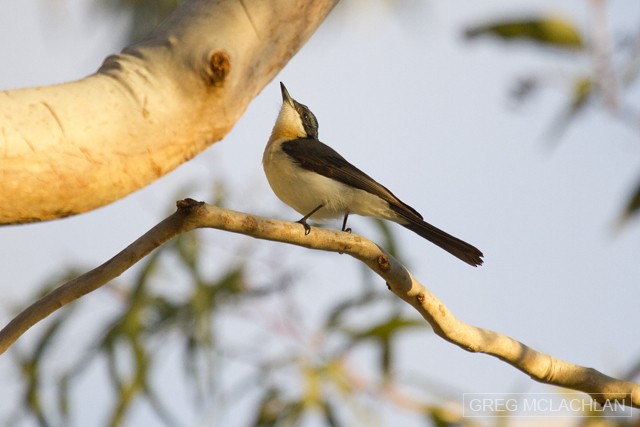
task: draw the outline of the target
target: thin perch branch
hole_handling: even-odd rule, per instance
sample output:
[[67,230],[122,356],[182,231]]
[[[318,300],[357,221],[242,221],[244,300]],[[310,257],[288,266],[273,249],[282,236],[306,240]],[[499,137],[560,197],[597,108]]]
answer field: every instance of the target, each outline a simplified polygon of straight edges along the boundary
[[374,243],[360,236],[339,231],[314,228],[311,234],[305,236],[304,229],[299,224],[260,217],[223,209],[189,199],[178,201],[178,211],[161,222],[113,258],[97,268],[63,285],[30,306],[11,321],[0,333],[0,355],[32,326],[56,310],[105,284],[125,271],[157,247],[179,234],[198,228],[214,228],[250,236],[255,238],[287,243],[314,249],[345,253],[361,261],[386,281],[390,289],[399,297],[414,307],[427,321],[439,336],[467,351],[484,353],[501,359],[540,382],[585,392],[601,404],[613,400],[632,407],[640,408],[640,384],[612,378],[594,369],[576,365],[537,351],[510,337],[461,322],[442,303],[411,275],[403,265]]

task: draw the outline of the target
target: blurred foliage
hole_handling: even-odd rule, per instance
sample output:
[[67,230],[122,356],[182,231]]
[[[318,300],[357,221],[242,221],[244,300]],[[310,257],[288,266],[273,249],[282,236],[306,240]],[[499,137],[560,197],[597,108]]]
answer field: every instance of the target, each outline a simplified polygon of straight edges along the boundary
[[568,125],[574,120],[576,116],[584,110],[590,99],[594,94],[594,82],[592,76],[575,76],[572,83],[568,102],[563,111],[560,111],[554,119],[548,131],[548,136],[552,139],[557,140],[563,133]]
[[[637,104],[625,98],[625,93],[630,92],[637,83],[640,72],[640,34],[618,34],[618,39],[626,41],[622,43],[614,43],[605,29],[592,25],[586,34],[569,21],[557,18],[550,18],[542,15],[537,17],[516,18],[498,21],[492,21],[471,26],[464,32],[467,38],[472,39],[482,36],[495,36],[506,42],[525,40],[533,42],[544,51],[552,51],[555,56],[564,49],[566,57],[587,59],[588,68],[577,72],[571,70],[569,78],[563,78],[568,95],[566,105],[554,117],[547,134],[550,139],[558,140],[570,124],[590,107],[594,106],[604,109],[613,117],[620,120],[631,127],[640,134],[640,114]],[[517,102],[524,102],[543,86],[557,83],[554,69],[542,76],[536,75],[528,75],[520,79],[512,93]],[[620,215],[622,224],[633,217],[637,217],[640,212],[640,183],[638,183]],[[591,11],[598,23],[606,22],[606,2],[591,2]]]
[[[450,392],[447,386],[420,381],[413,373],[408,381],[395,375],[401,370],[394,356],[404,335],[412,330],[429,331],[427,323],[384,287],[378,276],[363,267],[359,293],[328,304],[314,334],[300,329],[301,320],[291,313],[302,313],[297,307],[292,310],[289,293],[292,275],[275,264],[251,257],[244,246],[217,273],[205,272],[213,259],[204,253],[203,236],[212,230],[200,230],[177,237],[149,255],[129,278],[99,290],[100,303],[111,308],[107,318],[92,326],[97,332],[77,334],[78,324],[86,322],[87,308],[96,302],[85,299],[64,308],[39,326],[38,335],[13,346],[10,351],[22,384],[15,403],[12,418],[0,421],[1,425],[63,426],[72,424],[80,408],[91,407],[96,416],[92,425],[118,426],[131,425],[133,416],[143,405],[157,417],[157,425],[176,426],[188,425],[182,419],[199,420],[191,425],[211,425],[230,413],[238,423],[238,406],[247,426],[307,426],[311,420],[320,425],[335,426],[380,424],[382,410],[411,412],[427,426],[477,426],[475,418],[464,418],[459,393]],[[178,389],[189,396],[178,401],[195,402],[186,417],[184,405],[172,399]],[[394,234],[380,222],[387,250],[395,247]],[[267,307],[272,301],[287,301],[277,305],[278,321],[274,322]],[[607,425],[630,425],[623,422],[611,423],[598,413],[582,425],[594,425],[591,421],[607,421]],[[245,323],[255,322],[252,329],[229,327],[238,317]],[[508,418],[496,418],[488,425],[509,425]],[[63,282],[79,275],[76,270],[65,276]],[[238,361],[248,368],[236,375]],[[362,351],[374,357],[363,363]],[[87,380],[99,392],[88,391]],[[160,378],[171,377],[169,386]],[[62,358],[65,364],[51,363]],[[107,380],[99,386],[95,379]],[[54,288],[47,285],[43,294]]]
[[[165,426],[184,425],[176,416],[166,389],[155,380],[164,369],[182,372],[184,387],[193,393],[195,418],[207,418],[213,396],[221,396],[226,410],[231,412],[235,401],[249,394],[256,396],[247,415],[251,426],[302,426],[311,416],[323,425],[338,426],[368,423],[383,406],[419,413],[427,426],[476,425],[472,418],[463,418],[459,400],[440,398],[435,406],[427,399],[401,394],[406,385],[396,378],[394,351],[405,332],[427,327],[421,318],[405,316],[405,305],[384,288],[366,267],[362,267],[362,292],[326,307],[326,316],[319,328],[321,338],[297,337],[294,342],[266,320],[267,314],[260,313],[257,337],[246,339],[246,346],[230,351],[223,327],[230,319],[255,310],[271,298],[281,298],[291,284],[290,273],[254,262],[244,250],[221,273],[212,278],[205,275],[202,239],[203,230],[175,238],[148,257],[132,279],[108,287],[118,295],[116,311],[89,342],[73,339],[73,346],[65,345],[65,335],[82,321],[84,300],[65,308],[40,326],[40,333],[28,346],[14,345],[10,353],[23,383],[13,415],[6,425],[21,425],[33,421],[40,426],[69,425],[79,407],[92,406],[94,412],[106,415],[101,424],[112,426],[126,425],[135,408],[145,403]],[[488,34],[506,41],[529,40],[539,46],[588,54],[592,47],[583,41],[588,38],[567,21],[545,17],[486,23],[467,30],[469,39]],[[96,0],[97,4],[132,16],[129,40],[141,40],[178,5],[179,0]],[[595,70],[569,78],[567,106],[554,125],[556,136],[605,90]],[[98,370],[110,381],[110,399],[97,403],[80,380],[95,377]],[[522,102],[540,88],[542,81],[533,75],[522,79],[514,95]],[[637,79],[639,51],[633,50],[624,67],[624,85],[633,85]],[[251,366],[249,375],[228,381],[220,374],[238,359]],[[385,249],[398,257],[393,233],[385,222],[375,221]],[[366,373],[353,359],[363,348],[377,355]],[[186,293],[178,296],[163,284],[168,276],[186,284]],[[640,188],[639,184],[624,213],[629,217],[640,210]],[[63,351],[68,366],[52,368],[46,361]],[[180,350],[181,358],[168,366],[165,356],[168,348]],[[420,392],[442,397],[442,387],[422,387]],[[268,285],[259,285],[255,281],[270,274],[280,279]],[[584,418],[582,425],[603,425],[603,417]],[[622,419],[605,425],[631,425],[635,421]],[[506,418],[495,418],[495,425],[508,425]],[[297,319],[287,318],[292,329]]]
[[[97,332],[65,344],[87,314],[83,307],[91,301],[83,300],[64,308],[41,326],[39,334],[26,345],[19,343],[10,350],[23,384],[13,417],[2,425],[25,425],[54,426],[71,424],[79,408],[91,406],[96,414],[104,414],[94,425],[116,426],[129,425],[132,415],[143,405],[152,411],[161,425],[184,426],[174,407],[171,395],[158,379],[167,371],[178,372],[184,384],[171,386],[190,391],[194,399],[193,418],[206,418],[213,410],[205,404],[216,397],[225,402],[224,412],[234,412],[233,402],[249,394],[256,396],[247,413],[249,425],[260,426],[305,425],[311,417],[330,427],[365,423],[382,406],[402,408],[410,398],[388,398],[406,387],[393,376],[397,369],[394,353],[402,336],[413,329],[428,331],[428,325],[385,288],[378,277],[363,266],[361,292],[327,306],[317,334],[283,334],[281,330],[296,330],[298,320],[281,311],[286,323],[269,324],[269,312],[259,310],[275,299],[285,299],[291,284],[291,273],[251,258],[245,248],[230,256],[234,261],[223,267],[218,274],[204,273],[211,260],[203,254],[203,236],[210,230],[200,230],[177,237],[152,253],[132,272],[131,277],[101,289],[101,300],[108,299],[111,314],[98,325],[93,325]],[[411,409],[418,414],[426,413],[425,425],[466,425],[460,413],[411,396]],[[243,313],[256,312],[254,320],[259,332],[227,330],[222,326],[240,317],[245,322],[252,321]],[[99,403],[86,389],[87,378],[95,381],[97,371],[106,380],[107,398],[101,394]],[[239,360],[252,367],[250,374],[229,380],[221,374]],[[387,224],[377,221],[384,247],[397,255],[395,239]],[[374,363],[365,369],[355,361],[363,350],[374,355]],[[229,344],[230,336],[247,344],[237,348]],[[49,366],[64,353],[65,366]],[[267,286],[255,282],[265,277],[276,277]],[[168,365],[167,352],[181,356]],[[65,281],[79,274],[72,271]],[[431,390],[423,389],[420,394],[431,394]]]
[[505,40],[522,39],[528,40],[546,46],[551,46],[560,48],[579,49],[584,48],[583,39],[580,33],[573,24],[563,19],[555,17],[537,17],[531,18],[492,22],[469,28],[466,32],[467,38],[474,38],[479,36],[488,35],[496,36]]
[[624,223],[632,217],[636,216],[640,211],[640,181],[635,187],[635,189],[632,195],[628,201],[625,207],[621,218],[621,222]]
[[[30,351],[20,351],[15,347],[11,350],[23,382],[23,388],[18,399],[22,402],[15,415],[15,419],[25,416],[29,416],[35,418],[40,426],[50,426],[49,418],[45,410],[41,391],[45,387],[44,381],[47,376],[47,372],[45,367],[47,351],[50,347],[55,345],[55,339],[59,333],[62,326],[73,315],[76,305],[67,310],[56,315],[46,326],[42,333],[42,337],[38,340]],[[67,281],[81,274],[72,270],[51,284],[43,287],[37,298],[44,296],[56,287],[58,283]],[[60,402],[61,411],[67,412],[67,400],[62,398]]]
[[165,19],[183,0],[94,0],[97,7],[104,9],[112,13],[127,13],[131,18],[131,23],[126,37],[129,42],[135,42],[140,40],[149,35],[155,27]]

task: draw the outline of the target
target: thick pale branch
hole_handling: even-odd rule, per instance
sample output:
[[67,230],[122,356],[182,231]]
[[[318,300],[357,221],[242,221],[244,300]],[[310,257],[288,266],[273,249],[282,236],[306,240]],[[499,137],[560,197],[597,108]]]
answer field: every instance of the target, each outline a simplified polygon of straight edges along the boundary
[[0,225],[53,219],[85,212],[119,199],[147,185],[191,158],[225,136],[246,109],[249,103],[301,47],[329,13],[338,0],[185,0],[177,10],[146,39],[123,50],[121,54],[109,56],[96,73],[78,81],[44,87],[0,91]]
[[305,235],[303,228],[300,224],[259,217],[224,209],[187,199],[178,203],[178,211],[155,227],[106,263],[58,288],[22,312],[0,332],[0,352],[4,352],[18,338],[33,325],[64,305],[96,289],[119,275],[161,244],[178,234],[198,228],[214,228],[250,236],[256,238],[292,244],[309,248],[349,254],[364,263],[386,281],[393,292],[416,309],[442,338],[468,351],[485,353],[496,357],[510,364],[538,381],[585,392],[601,403],[612,399],[633,407],[640,407],[640,385],[607,376],[594,369],[572,364],[537,351],[507,336],[461,322],[432,294],[410,274],[402,264],[372,242],[360,236],[339,231],[314,228],[309,235]]

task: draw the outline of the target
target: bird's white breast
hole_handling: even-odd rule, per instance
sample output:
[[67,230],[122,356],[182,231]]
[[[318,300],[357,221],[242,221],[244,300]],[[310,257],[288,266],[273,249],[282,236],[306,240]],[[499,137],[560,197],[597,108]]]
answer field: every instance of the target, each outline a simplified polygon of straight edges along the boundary
[[285,203],[304,216],[320,205],[325,206],[310,218],[318,220],[340,217],[347,212],[355,214],[392,219],[388,217],[393,214],[390,209],[387,202],[365,191],[357,189],[330,178],[325,177],[315,172],[304,169],[295,163],[281,148],[282,141],[275,141],[268,144],[263,155],[263,165],[268,182],[276,195]]

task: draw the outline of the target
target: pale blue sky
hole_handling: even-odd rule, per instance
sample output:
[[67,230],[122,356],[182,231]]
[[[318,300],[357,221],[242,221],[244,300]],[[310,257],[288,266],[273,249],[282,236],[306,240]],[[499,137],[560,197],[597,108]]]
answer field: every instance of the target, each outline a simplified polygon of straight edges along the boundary
[[[431,1],[391,14],[385,7],[343,3],[298,54],[252,104],[226,139],[161,180],[121,201],[85,215],[54,222],[0,229],[3,304],[2,323],[8,321],[7,307],[21,306],[41,282],[71,265],[95,266],[106,260],[172,211],[176,190],[195,184],[199,187],[186,195],[206,199],[211,181],[218,179],[228,183],[230,208],[296,221],[299,215],[279,202],[270,190],[261,169],[261,154],[280,106],[279,80],[283,81],[294,98],[309,106],[319,119],[321,139],[393,191],[435,225],[479,247],[485,254],[485,266],[473,269],[399,226],[394,228],[410,270],[463,321],[505,333],[541,351],[616,376],[640,358],[640,342],[633,326],[640,297],[640,223],[636,221],[617,233],[615,219],[639,175],[640,131],[623,125],[598,108],[590,108],[570,128],[554,150],[543,134],[567,98],[562,85],[543,91],[530,102],[516,107],[507,95],[515,80],[532,71],[569,77],[589,68],[591,59],[484,40],[468,43],[460,36],[465,26],[502,14],[544,11],[571,17],[581,29],[589,26],[588,2],[539,0],[495,1]],[[105,56],[121,49],[113,29],[124,25],[88,11],[87,1],[72,1],[0,0],[1,89],[54,83],[79,78],[96,70]],[[404,377],[419,375],[449,384],[461,392],[497,392],[549,390],[496,359],[468,353],[438,338],[427,327],[401,341],[399,372]],[[359,269],[350,258],[264,242],[252,242],[259,256],[276,253],[284,264],[300,273],[294,296],[305,308],[304,327],[313,331],[326,305],[358,291]],[[640,2],[610,1],[612,30],[618,35],[640,23]],[[209,252],[220,255],[221,245],[248,246],[247,238],[211,232]],[[376,241],[376,231],[364,220],[355,217],[350,224],[354,231]],[[110,311],[102,305],[104,289],[88,297],[104,316]],[[6,360],[0,360],[0,382],[12,379]]]

